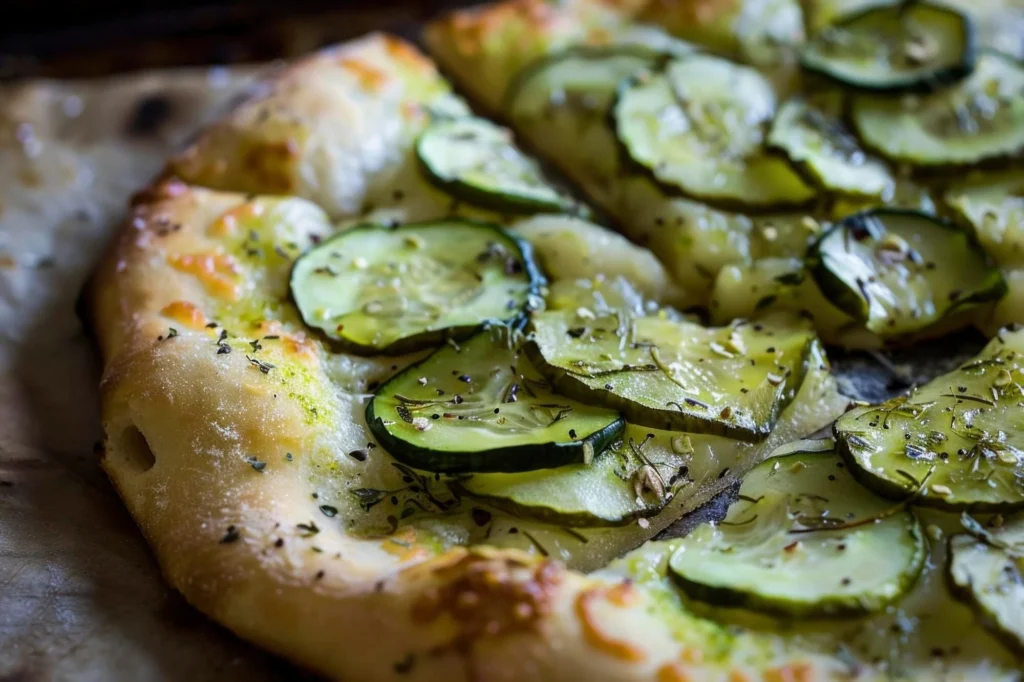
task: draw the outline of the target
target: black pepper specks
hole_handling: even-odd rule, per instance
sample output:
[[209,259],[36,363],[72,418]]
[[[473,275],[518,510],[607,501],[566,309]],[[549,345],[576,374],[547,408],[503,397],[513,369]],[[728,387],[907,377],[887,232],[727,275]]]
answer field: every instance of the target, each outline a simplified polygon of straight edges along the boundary
[[230,544],[239,540],[241,536],[239,531],[235,525],[229,525],[224,535],[219,542],[221,544]]

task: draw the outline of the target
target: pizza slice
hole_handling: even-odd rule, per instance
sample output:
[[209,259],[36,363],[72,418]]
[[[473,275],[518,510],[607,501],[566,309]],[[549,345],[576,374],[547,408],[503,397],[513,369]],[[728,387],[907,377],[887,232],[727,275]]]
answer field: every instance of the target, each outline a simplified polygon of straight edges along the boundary
[[714,656],[723,632],[709,621],[665,606],[656,589],[641,589],[613,570],[585,575],[639,545],[763,459],[774,446],[830,424],[845,406],[811,329],[791,316],[708,329],[678,311],[688,298],[649,251],[586,219],[589,212],[513,144],[509,132],[472,114],[418,50],[392,37],[376,35],[319,53],[289,68],[170,162],[163,178],[135,197],[130,217],[90,284],[91,313],[105,362],[102,387],[105,469],[148,540],[169,582],[200,609],[247,639],[330,676],[345,679],[643,679],[687,675],[723,679],[768,671],[838,670],[839,662],[792,643],[752,660]]

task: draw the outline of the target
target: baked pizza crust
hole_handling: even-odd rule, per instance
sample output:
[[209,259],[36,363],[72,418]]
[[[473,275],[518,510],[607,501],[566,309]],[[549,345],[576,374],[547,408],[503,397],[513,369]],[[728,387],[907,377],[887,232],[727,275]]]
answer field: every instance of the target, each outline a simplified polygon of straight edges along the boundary
[[[309,482],[324,475],[322,467],[348,467],[344,453],[366,445],[359,391],[339,389],[324,348],[304,330],[291,306],[279,305],[287,296],[288,259],[267,256],[253,265],[231,254],[248,225],[264,230],[253,238],[302,247],[332,229],[331,220],[353,214],[393,190],[404,119],[420,117],[448,91],[431,63],[409,45],[389,36],[377,35],[310,57],[282,73],[263,94],[237,108],[170,164],[164,178],[135,197],[130,215],[91,283],[87,299],[105,362],[102,384],[103,466],[156,554],[165,576],[192,604],[245,638],[335,679],[731,680],[758,680],[765,669],[707,663],[656,610],[652,596],[620,579],[583,575],[547,558],[483,547],[434,552],[411,536],[402,541],[348,534],[343,517],[325,521]],[[838,664],[822,658],[782,653],[768,671],[779,679],[824,679],[840,672]],[[639,281],[653,293],[670,289],[665,273],[649,259],[650,274]],[[364,382],[387,373],[387,365],[367,360],[359,377]],[[636,249],[605,231],[612,251]],[[247,352],[248,338],[264,339],[261,353]]]

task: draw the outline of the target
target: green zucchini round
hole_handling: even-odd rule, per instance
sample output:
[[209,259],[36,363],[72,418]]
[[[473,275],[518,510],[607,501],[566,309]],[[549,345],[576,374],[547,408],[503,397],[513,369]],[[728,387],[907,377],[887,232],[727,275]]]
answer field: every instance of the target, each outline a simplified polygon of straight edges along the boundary
[[915,1],[872,7],[844,18],[823,30],[800,49],[800,61],[804,68],[848,87],[885,94],[912,92],[929,92],[962,79],[971,74],[975,61],[975,28],[969,17],[950,7]]
[[410,366],[381,385],[366,408],[367,425],[380,444],[396,459],[418,469],[445,473],[534,471],[572,464],[586,464],[618,437],[625,425],[621,416],[613,410],[585,405],[555,394],[519,351],[519,334],[502,327],[482,331],[459,345],[445,345],[420,362]]
[[867,155],[860,147],[855,137],[847,131],[839,117],[830,115],[801,98],[787,100],[780,108],[773,122],[767,141],[768,145],[785,153],[798,170],[802,171],[811,181],[824,190],[848,195],[878,198],[888,198],[894,191],[895,181],[884,163]]
[[639,45],[617,45],[606,47],[575,46],[537,59],[517,74],[505,94],[502,110],[508,114],[510,120],[519,122],[550,115],[554,108],[569,107],[583,115],[605,116],[594,93],[595,89],[602,92],[611,91],[624,79],[667,58],[665,53]]
[[751,609],[785,617],[822,617],[876,613],[900,599],[916,582],[928,554],[920,526],[914,514],[868,492],[853,480],[840,458],[831,451],[792,452],[774,455],[756,467],[742,479],[738,500],[730,506],[724,522],[703,524],[684,538],[668,563],[671,573],[688,597],[715,605]]
[[885,208],[866,211],[849,216],[828,229],[809,250],[807,257],[809,268],[822,291],[833,303],[871,331],[883,337],[897,337],[927,328],[946,316],[984,302],[999,300],[1006,292],[1005,281],[971,234],[944,220],[913,210]]
[[1003,331],[975,358],[905,395],[879,405],[858,406],[838,419],[833,427],[838,451],[846,458],[854,475],[866,485],[891,498],[903,499],[913,495],[915,504],[958,510],[1003,511],[1024,507],[1024,409],[1020,407],[1024,393],[1024,331]]
[[[571,464],[555,469],[503,474],[475,474],[459,480],[456,485],[466,495],[515,515],[572,527],[594,527],[623,525],[638,518],[653,516],[659,512],[672,497],[663,490],[655,491],[643,488],[640,477],[642,467],[622,456],[619,449],[609,448],[588,464]],[[678,462],[659,462],[653,476],[665,480],[672,476],[668,469],[678,469],[685,461],[680,457]]]
[[776,98],[771,85],[757,70],[708,55],[695,55],[669,61],[661,69],[640,73],[622,84],[612,110],[616,135],[628,158],[669,189],[712,203],[760,209],[805,205],[817,194],[782,157],[766,152],[762,127],[775,114]]
[[1008,267],[1019,267],[1024,265],[1024,169],[1011,169],[999,172],[984,172],[948,186],[943,196],[944,204],[958,220],[972,227],[979,241],[989,254],[1001,265]]
[[980,55],[975,69],[969,77],[950,87],[926,95],[897,97],[863,94],[855,96],[851,104],[851,116],[854,126],[864,143],[893,161],[924,167],[971,165],[990,159],[1013,156],[1024,150],[1024,65],[1007,56],[992,52],[985,52]]
[[464,117],[452,119],[437,119],[421,134],[416,143],[416,152],[421,166],[432,183],[453,196],[472,204],[497,211],[524,214],[548,212],[558,213],[577,211],[578,205],[571,197],[552,186],[544,177],[539,165],[525,155],[514,145],[511,131],[480,118]]
[[782,409],[790,402],[803,381],[814,336],[805,323],[790,317],[749,324],[741,322],[722,328],[707,328],[695,323],[656,316],[635,318],[620,314],[597,315],[582,308],[577,311],[551,311],[535,314],[531,322],[532,340],[526,350],[538,370],[549,378],[560,392],[590,404],[602,405],[621,411],[629,422],[657,429],[714,434],[752,443],[768,437]]
[[950,537],[947,570],[947,581],[954,596],[969,605],[979,617],[983,625],[1020,655],[1024,655],[1024,559],[1024,516],[1017,516],[997,528],[985,529],[972,519],[964,518],[973,532]]
[[290,279],[291,294],[305,323],[345,351],[367,354],[401,354],[451,338],[465,338],[487,321],[512,321],[520,318],[536,298],[543,280],[529,245],[496,225],[453,219],[389,227],[376,224],[359,225],[338,233],[306,252],[294,264]]

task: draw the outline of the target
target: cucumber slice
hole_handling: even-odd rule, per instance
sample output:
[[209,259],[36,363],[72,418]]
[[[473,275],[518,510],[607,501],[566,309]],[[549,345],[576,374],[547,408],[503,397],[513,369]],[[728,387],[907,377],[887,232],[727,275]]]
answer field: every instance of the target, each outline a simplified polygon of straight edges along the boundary
[[336,235],[299,257],[291,273],[291,293],[305,323],[350,352],[399,354],[440,341],[443,337],[465,338],[487,320],[512,320],[520,316],[544,281],[533,261],[531,247],[496,225],[451,219],[443,221],[407,224],[394,228],[373,224],[357,226]]
[[656,316],[635,318],[621,313],[601,316],[582,308],[574,312],[552,311],[535,315],[532,321],[533,341],[526,349],[538,370],[550,378],[559,391],[587,403],[602,405],[622,411],[629,422],[651,428],[721,435],[754,443],[768,436],[782,408],[789,403],[803,379],[814,335],[802,321],[788,317],[751,324],[740,322],[724,328],[705,328],[698,324]]
[[982,53],[972,75],[954,86],[929,95],[898,97],[859,95],[853,98],[851,113],[854,126],[864,142],[890,159],[920,166],[966,165],[997,157],[1009,156],[1024,150],[1024,66],[1008,57],[994,53]]
[[965,521],[974,533],[957,535],[950,538],[947,577],[953,595],[973,608],[985,626],[1019,654],[1024,655],[1024,517],[1018,516],[997,529],[986,529],[969,517]]
[[775,117],[768,139],[768,145],[784,152],[796,166],[816,184],[826,190],[857,196],[880,197],[891,195],[894,189],[894,181],[884,163],[865,154],[854,137],[847,131],[839,118],[831,117],[802,98],[795,98],[784,103]]
[[616,134],[629,157],[665,186],[703,200],[760,208],[806,204],[815,197],[815,191],[802,180],[785,159],[765,153],[761,125],[771,119],[775,109],[775,95],[769,82],[754,69],[708,55],[695,55],[668,62],[662,70],[642,74],[625,82],[613,107]]
[[1024,266],[1024,170],[1016,169],[997,173],[985,173],[950,186],[944,194],[944,203],[961,221],[972,226],[980,242],[999,264],[1006,266]]
[[983,302],[997,300],[1005,294],[1006,286],[1001,274],[991,263],[971,235],[948,222],[919,212],[900,209],[876,209],[849,216],[824,233],[808,254],[809,266],[821,290],[838,306],[871,331],[885,337],[899,336],[928,327],[947,315]]
[[834,427],[838,450],[846,456],[858,480],[886,495],[898,498],[916,494],[919,504],[955,509],[1004,510],[1024,506],[1024,331],[1002,331],[977,357],[906,395],[879,405],[858,407],[839,418]]
[[893,6],[874,7],[847,17],[822,31],[802,48],[800,54],[801,63],[805,68],[849,87],[883,93],[927,92],[966,77],[974,69],[975,47],[974,26],[968,17],[952,8],[917,1],[899,3]]
[[899,599],[914,585],[925,563],[926,548],[919,523],[910,511],[875,496],[855,482],[836,453],[816,451],[774,455],[751,470],[742,481],[739,500],[731,504],[724,522],[703,524],[683,539],[668,563],[673,577],[691,598],[721,606],[741,607],[789,617],[815,617],[878,612]]
[[501,326],[479,333],[458,346],[445,345],[424,360],[405,369],[382,385],[367,406],[366,421],[379,442],[394,458],[416,468],[438,472],[515,472],[556,467],[574,463],[587,464],[621,433],[625,423],[616,411],[585,405],[555,394],[519,351],[520,335]]
[[513,122],[521,122],[552,116],[556,110],[568,109],[581,119],[593,118],[603,119],[609,97],[613,96],[618,84],[626,78],[657,63],[664,56],[641,46],[620,46],[603,48],[574,47],[537,60],[519,73],[508,89],[502,109]]
[[550,185],[544,177],[538,164],[526,156],[514,145],[511,131],[480,118],[466,117],[453,119],[436,119],[420,136],[416,145],[418,158],[429,179],[441,189],[469,203],[498,211],[519,213],[568,212],[576,209],[576,203],[571,198]]

